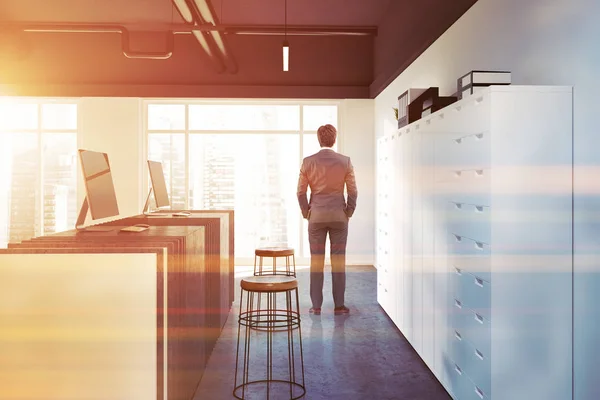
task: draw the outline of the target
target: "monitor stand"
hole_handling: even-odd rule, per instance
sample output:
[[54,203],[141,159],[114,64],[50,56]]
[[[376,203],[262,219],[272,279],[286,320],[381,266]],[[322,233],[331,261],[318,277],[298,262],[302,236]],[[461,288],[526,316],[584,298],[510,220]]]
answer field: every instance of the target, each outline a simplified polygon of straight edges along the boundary
[[75,227],[77,231],[84,232],[108,232],[117,229],[113,226],[99,226],[93,225],[85,227],[84,225],[87,214],[89,209],[89,205],[88,200],[86,196],[81,207],[76,223]]
[[150,188],[149,192],[146,199],[144,207],[142,212],[144,216],[155,217],[186,217],[191,216],[190,212],[183,211],[177,212],[166,212],[158,210],[159,211],[153,212],[149,211],[150,205],[150,197],[153,191],[153,188]]

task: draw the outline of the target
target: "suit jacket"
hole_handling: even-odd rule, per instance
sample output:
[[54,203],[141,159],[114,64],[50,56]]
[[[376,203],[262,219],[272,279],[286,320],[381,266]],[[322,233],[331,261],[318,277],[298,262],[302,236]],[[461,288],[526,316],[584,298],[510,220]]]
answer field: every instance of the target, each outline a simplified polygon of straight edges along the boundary
[[[303,216],[313,222],[324,222],[345,221],[353,215],[356,205],[358,195],[353,166],[349,157],[342,155],[329,148],[323,148],[317,154],[304,158],[301,166],[297,189],[297,196]],[[311,190],[310,202],[307,198],[307,189],[309,185]],[[347,202],[344,196],[344,186],[346,186],[347,194]]]

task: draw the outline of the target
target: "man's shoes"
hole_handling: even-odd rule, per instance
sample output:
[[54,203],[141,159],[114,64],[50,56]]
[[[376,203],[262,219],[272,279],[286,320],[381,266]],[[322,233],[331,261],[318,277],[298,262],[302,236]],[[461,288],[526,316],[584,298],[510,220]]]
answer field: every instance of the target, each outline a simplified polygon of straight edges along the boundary
[[321,308],[310,308],[309,312],[312,314],[319,315],[321,314]]
[[342,307],[335,307],[334,310],[334,314],[337,315],[347,314],[349,313],[349,309],[345,306],[340,306]]

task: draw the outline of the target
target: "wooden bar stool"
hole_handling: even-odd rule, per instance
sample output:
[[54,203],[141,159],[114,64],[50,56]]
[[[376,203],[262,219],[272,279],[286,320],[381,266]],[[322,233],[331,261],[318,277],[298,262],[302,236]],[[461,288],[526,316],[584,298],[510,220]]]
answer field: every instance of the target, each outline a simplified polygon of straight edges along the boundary
[[[240,312],[238,322],[238,336],[233,396],[238,399],[254,398],[279,399],[288,398],[293,400],[302,398],[306,394],[304,374],[300,311],[297,280],[290,276],[274,276],[254,276],[242,279],[241,284]],[[282,341],[287,336],[287,361],[281,357],[273,359],[273,354],[285,354],[285,343],[275,342],[272,337],[279,332]],[[285,298],[285,307],[277,308],[277,295]],[[266,379],[264,373],[257,374],[263,361],[266,365]],[[259,350],[261,344],[266,344],[266,353]],[[252,359],[258,359],[253,364],[249,363],[252,355]],[[241,342],[241,331],[244,330],[244,338]],[[264,308],[259,305],[262,296]],[[249,371],[253,366],[254,372]]]
[[[296,270],[294,250],[293,248],[281,247],[266,247],[255,249],[254,272],[254,276],[273,275],[280,275],[296,277]],[[272,269],[263,268],[263,258],[273,258],[273,264]],[[285,269],[277,269],[276,262],[276,258],[285,257]],[[259,262],[257,266],[257,258]]]

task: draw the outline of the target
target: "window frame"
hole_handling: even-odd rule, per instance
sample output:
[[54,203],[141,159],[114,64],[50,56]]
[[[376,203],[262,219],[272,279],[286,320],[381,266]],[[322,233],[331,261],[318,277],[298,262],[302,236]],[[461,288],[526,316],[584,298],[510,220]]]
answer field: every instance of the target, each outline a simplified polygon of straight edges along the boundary
[[[38,188],[40,195],[36,197],[36,208],[42,210],[38,216],[38,229],[34,230],[36,236],[40,236],[44,233],[45,227],[43,205],[45,195],[44,186],[44,161],[43,140],[44,134],[75,134],[77,145],[79,149],[81,124],[80,99],[76,98],[22,97],[0,96],[0,105],[3,101],[19,104],[35,104],[37,115],[37,125],[35,129],[8,129],[0,130],[0,135],[17,134],[29,134],[33,133],[37,135],[37,142],[39,162],[38,171],[39,177]],[[51,129],[43,128],[43,106],[48,104],[68,104],[75,105],[77,112],[75,129]],[[76,193],[79,189],[79,178],[75,186]]]
[[[336,126],[339,132],[342,125],[341,111],[342,100],[303,100],[299,99],[277,100],[236,100],[214,99],[154,99],[148,98],[143,100],[142,125],[144,134],[143,147],[144,161],[148,156],[148,143],[150,134],[180,134],[185,135],[185,153],[184,157],[185,173],[185,208],[189,208],[190,170],[190,135],[201,135],[206,134],[210,135],[223,134],[253,134],[298,135],[299,141],[298,169],[304,157],[304,134],[314,135],[318,132],[314,130],[304,130],[304,106],[335,106],[337,110],[337,117]],[[193,130],[189,128],[190,110],[190,105],[239,105],[272,106],[288,105],[299,106],[299,130],[220,130],[216,129],[204,130]],[[177,130],[162,129],[158,130],[150,130],[148,125],[149,119],[149,105],[183,105],[185,110],[185,128]],[[296,251],[296,260],[301,263],[305,263],[309,260],[304,256],[304,228],[303,217],[298,209],[299,231],[299,247]],[[250,258],[236,256],[236,265],[253,265],[254,261]],[[344,148],[344,136],[342,132],[337,139],[337,149],[341,152]],[[147,173],[143,175],[142,190],[149,187],[149,179]],[[141,198],[146,198],[147,193],[141,193]]]

